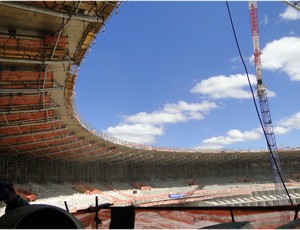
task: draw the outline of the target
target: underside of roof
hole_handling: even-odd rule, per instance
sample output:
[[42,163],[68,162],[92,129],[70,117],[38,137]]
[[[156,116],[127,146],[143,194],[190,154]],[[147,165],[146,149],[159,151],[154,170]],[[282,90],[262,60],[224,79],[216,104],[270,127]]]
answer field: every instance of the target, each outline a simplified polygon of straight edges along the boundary
[[[7,2],[1,1],[0,6],[0,156],[46,160],[71,161],[83,163],[94,162],[113,164],[134,164],[145,165],[150,164],[165,165],[177,165],[201,162],[206,162],[216,164],[230,162],[240,163],[245,162],[269,162],[268,152],[220,152],[216,153],[200,151],[176,151],[165,149],[132,147],[114,143],[90,131],[83,126],[73,108],[74,88],[76,80],[76,71],[97,35],[120,3],[115,1],[35,1]],[[281,152],[283,160],[290,162],[297,162],[299,150]]]

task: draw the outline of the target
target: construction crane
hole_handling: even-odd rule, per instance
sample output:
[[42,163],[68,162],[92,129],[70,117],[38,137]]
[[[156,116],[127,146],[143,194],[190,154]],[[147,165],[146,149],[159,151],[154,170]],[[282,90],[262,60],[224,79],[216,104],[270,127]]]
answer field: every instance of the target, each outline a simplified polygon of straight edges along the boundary
[[[277,198],[278,205],[287,205],[290,203],[288,201],[289,195],[283,181],[281,172],[280,161],[277,149],[275,136],[273,128],[269,106],[268,101],[267,95],[267,91],[262,79],[261,53],[259,42],[258,12],[257,7],[257,1],[249,1],[250,22],[251,22],[252,37],[254,52],[254,61],[256,73],[257,87],[257,92],[260,105],[262,121],[263,131],[268,145],[269,151],[269,155],[271,164],[271,168],[274,181]],[[287,214],[289,213],[285,212],[283,218],[288,218]],[[292,201],[290,198],[290,202]]]

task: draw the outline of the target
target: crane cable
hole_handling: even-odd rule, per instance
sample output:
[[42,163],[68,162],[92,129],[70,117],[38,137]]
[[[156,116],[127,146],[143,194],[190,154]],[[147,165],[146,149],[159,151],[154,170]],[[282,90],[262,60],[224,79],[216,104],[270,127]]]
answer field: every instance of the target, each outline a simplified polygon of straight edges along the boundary
[[240,58],[242,62],[246,73],[249,86],[251,91],[252,97],[256,111],[258,117],[268,146],[268,148],[270,152],[274,163],[275,163],[276,169],[280,178],[282,184],[292,206],[293,204],[293,202],[287,189],[284,181],[283,180],[282,176],[276,161],[268,140],[263,124],[258,108],[255,98],[254,92],[251,84],[247,68],[242,55],[239,44],[236,34],[229,6],[228,1],[226,1],[226,4],[230,20],[233,33],[235,40],[236,45],[239,53]]

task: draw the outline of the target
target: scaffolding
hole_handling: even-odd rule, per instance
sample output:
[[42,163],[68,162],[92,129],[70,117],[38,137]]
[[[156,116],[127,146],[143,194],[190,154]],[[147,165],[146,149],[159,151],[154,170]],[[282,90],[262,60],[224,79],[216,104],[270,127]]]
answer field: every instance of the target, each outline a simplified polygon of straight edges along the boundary
[[39,60],[43,60],[43,61],[51,59],[52,53],[53,55],[52,60],[56,60],[56,61],[69,59],[69,54],[67,38],[66,36],[62,37],[55,37],[47,35],[43,38],[39,39],[37,38],[33,39],[27,39],[18,36],[17,31],[14,34],[12,31],[10,35],[0,37],[0,56],[3,58],[15,58],[20,59]]

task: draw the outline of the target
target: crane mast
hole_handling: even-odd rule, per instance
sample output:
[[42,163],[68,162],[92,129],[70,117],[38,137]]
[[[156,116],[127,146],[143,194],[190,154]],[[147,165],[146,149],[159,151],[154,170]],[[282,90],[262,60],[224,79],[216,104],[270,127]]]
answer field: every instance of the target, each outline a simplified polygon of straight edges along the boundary
[[[283,184],[279,157],[277,149],[276,141],[272,123],[270,111],[268,101],[266,88],[263,83],[262,77],[261,58],[261,54],[259,40],[258,14],[256,1],[249,1],[250,22],[251,22],[252,37],[254,53],[254,61],[256,73],[257,87],[257,92],[260,105],[262,121],[263,125],[263,130],[267,140],[268,144],[271,167],[277,198],[278,205],[288,205],[288,197],[286,191],[283,186]],[[287,216],[284,217],[288,218]]]

